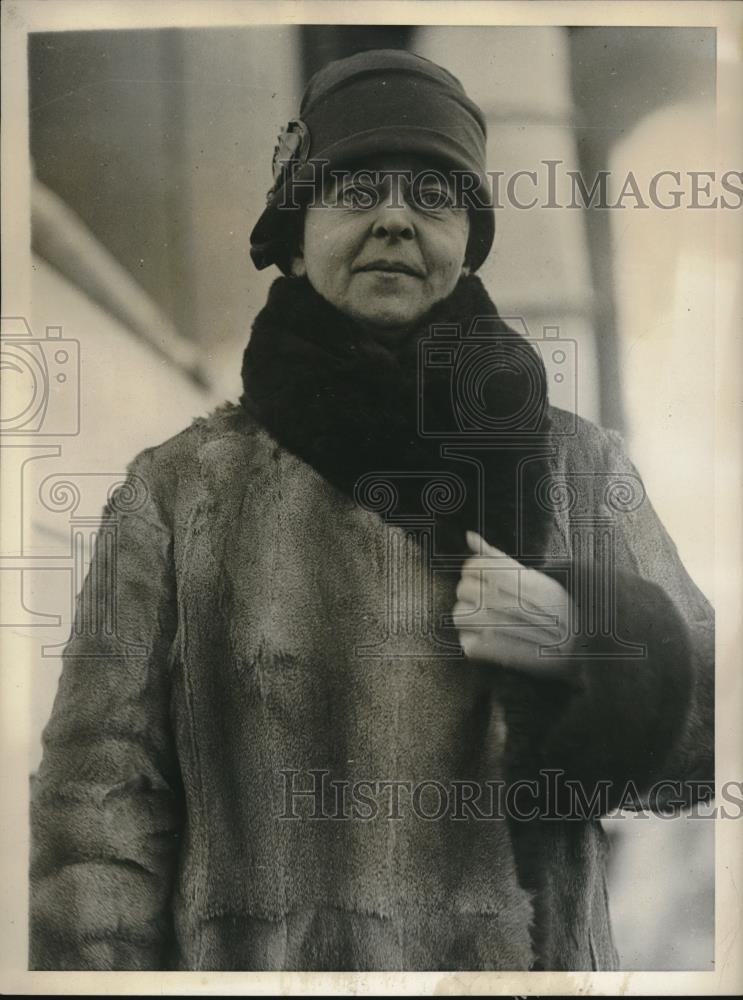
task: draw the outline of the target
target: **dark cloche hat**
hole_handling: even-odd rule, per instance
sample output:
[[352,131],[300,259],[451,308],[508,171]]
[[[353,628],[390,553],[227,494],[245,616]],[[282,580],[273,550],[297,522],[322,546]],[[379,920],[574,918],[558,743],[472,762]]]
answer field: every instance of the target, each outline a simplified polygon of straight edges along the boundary
[[364,158],[381,153],[405,153],[423,157],[434,166],[471,174],[469,206],[471,226],[466,260],[473,271],[483,263],[493,243],[495,223],[486,180],[486,126],[482,113],[453,74],[429,60],[405,50],[367,50],[326,65],[311,78],[301,101],[299,118],[291,121],[280,137],[274,153],[274,184],[268,194],[267,205],[251,233],[251,257],[258,270],[275,263],[288,274],[298,212],[285,206],[300,203],[311,190],[310,180],[318,176],[317,164],[324,162],[328,171],[363,164]]

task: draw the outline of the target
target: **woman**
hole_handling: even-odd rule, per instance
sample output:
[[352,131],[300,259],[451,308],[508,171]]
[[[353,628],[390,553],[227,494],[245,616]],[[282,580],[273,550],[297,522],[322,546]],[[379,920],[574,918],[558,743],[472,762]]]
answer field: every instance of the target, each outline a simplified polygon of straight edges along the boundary
[[[485,195],[485,126],[480,112],[449,72],[411,53],[373,50],[329,65],[314,77],[275,157],[276,182],[251,239],[256,266],[278,265],[282,271],[253,327],[243,364],[243,396],[132,462],[127,485],[106,508],[102,532],[115,530],[115,589],[95,587],[110,568],[102,541],[82,593],[35,788],[33,816],[31,964],[50,969],[615,969],[605,882],[606,846],[598,816],[616,805],[659,804],[654,784],[712,778],[712,613],[683,568],[616,436],[549,406],[539,352],[504,324],[475,273],[491,247],[495,223]],[[113,593],[118,612],[115,636],[97,635],[91,621]]]

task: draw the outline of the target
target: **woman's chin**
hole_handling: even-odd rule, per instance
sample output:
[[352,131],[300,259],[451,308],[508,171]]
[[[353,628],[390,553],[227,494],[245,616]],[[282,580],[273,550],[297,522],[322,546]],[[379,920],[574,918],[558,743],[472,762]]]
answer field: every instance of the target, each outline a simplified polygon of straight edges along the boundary
[[378,316],[372,319],[359,320],[360,325],[362,326],[378,339],[385,340],[393,340],[406,334],[415,324],[416,318],[390,317],[379,318]]
[[403,332],[411,327],[427,310],[418,303],[386,302],[377,300],[365,303],[353,311],[352,316],[358,323],[374,332],[392,335]]

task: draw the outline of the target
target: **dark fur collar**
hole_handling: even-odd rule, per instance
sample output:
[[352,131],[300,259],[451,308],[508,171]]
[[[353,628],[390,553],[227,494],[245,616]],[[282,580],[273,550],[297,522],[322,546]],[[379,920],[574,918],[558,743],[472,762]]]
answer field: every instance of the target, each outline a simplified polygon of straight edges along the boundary
[[[371,486],[367,474],[377,473],[394,504],[383,514],[401,524],[427,515],[436,525],[436,548],[443,552],[466,554],[465,529],[478,530],[488,541],[512,555],[541,556],[549,519],[535,499],[536,483],[547,471],[545,455],[549,429],[545,371],[538,352],[503,322],[478,277],[462,277],[451,296],[435,305],[414,329],[392,348],[379,342],[316,293],[306,279],[278,278],[271,288],[266,306],[257,316],[242,364],[243,395],[240,401],[282,445],[308,463],[336,487],[363,504]],[[439,352],[421,363],[422,340],[431,343],[431,326],[456,324],[459,333],[430,349]],[[435,482],[457,477],[463,495],[461,505],[446,503],[446,487],[435,496]],[[486,429],[478,422],[468,425],[467,406],[485,414]],[[451,445],[465,453],[464,459],[443,454]],[[442,431],[442,436],[425,436],[431,427]],[[471,327],[477,319],[477,337],[472,340]],[[472,359],[471,378],[464,370]],[[481,500],[481,475],[486,483]]]

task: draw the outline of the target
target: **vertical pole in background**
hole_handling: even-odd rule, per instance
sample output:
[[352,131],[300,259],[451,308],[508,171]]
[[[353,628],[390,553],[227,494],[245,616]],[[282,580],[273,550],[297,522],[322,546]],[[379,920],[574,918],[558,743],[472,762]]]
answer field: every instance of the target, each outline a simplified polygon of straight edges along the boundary
[[[624,409],[615,297],[614,257],[609,213],[605,210],[588,208],[583,212],[593,293],[594,310],[593,323],[598,344],[597,357],[599,381],[600,419],[602,426],[624,432],[626,426]],[[576,112],[575,139],[579,171],[590,192],[595,177],[608,170],[610,148],[616,137],[616,132],[609,127],[601,128],[590,126],[596,112],[596,97],[594,89],[580,84],[579,68],[582,50],[580,29],[572,29],[568,30],[572,93]],[[607,115],[602,117],[603,121],[611,120],[607,110]]]
[[487,160],[496,211],[496,234],[492,251],[478,273],[494,299],[501,316],[512,326],[516,320],[534,340],[558,337],[574,344],[575,363],[566,378],[551,363],[558,345],[544,351],[550,403],[598,423],[601,418],[599,366],[603,344],[594,326],[594,294],[583,212],[568,208],[570,193],[567,172],[580,170],[576,148],[575,109],[570,87],[571,53],[567,29],[556,26],[504,26],[492,27],[428,26],[420,29],[415,41],[420,54],[440,63],[458,77],[485,117],[488,133]]

